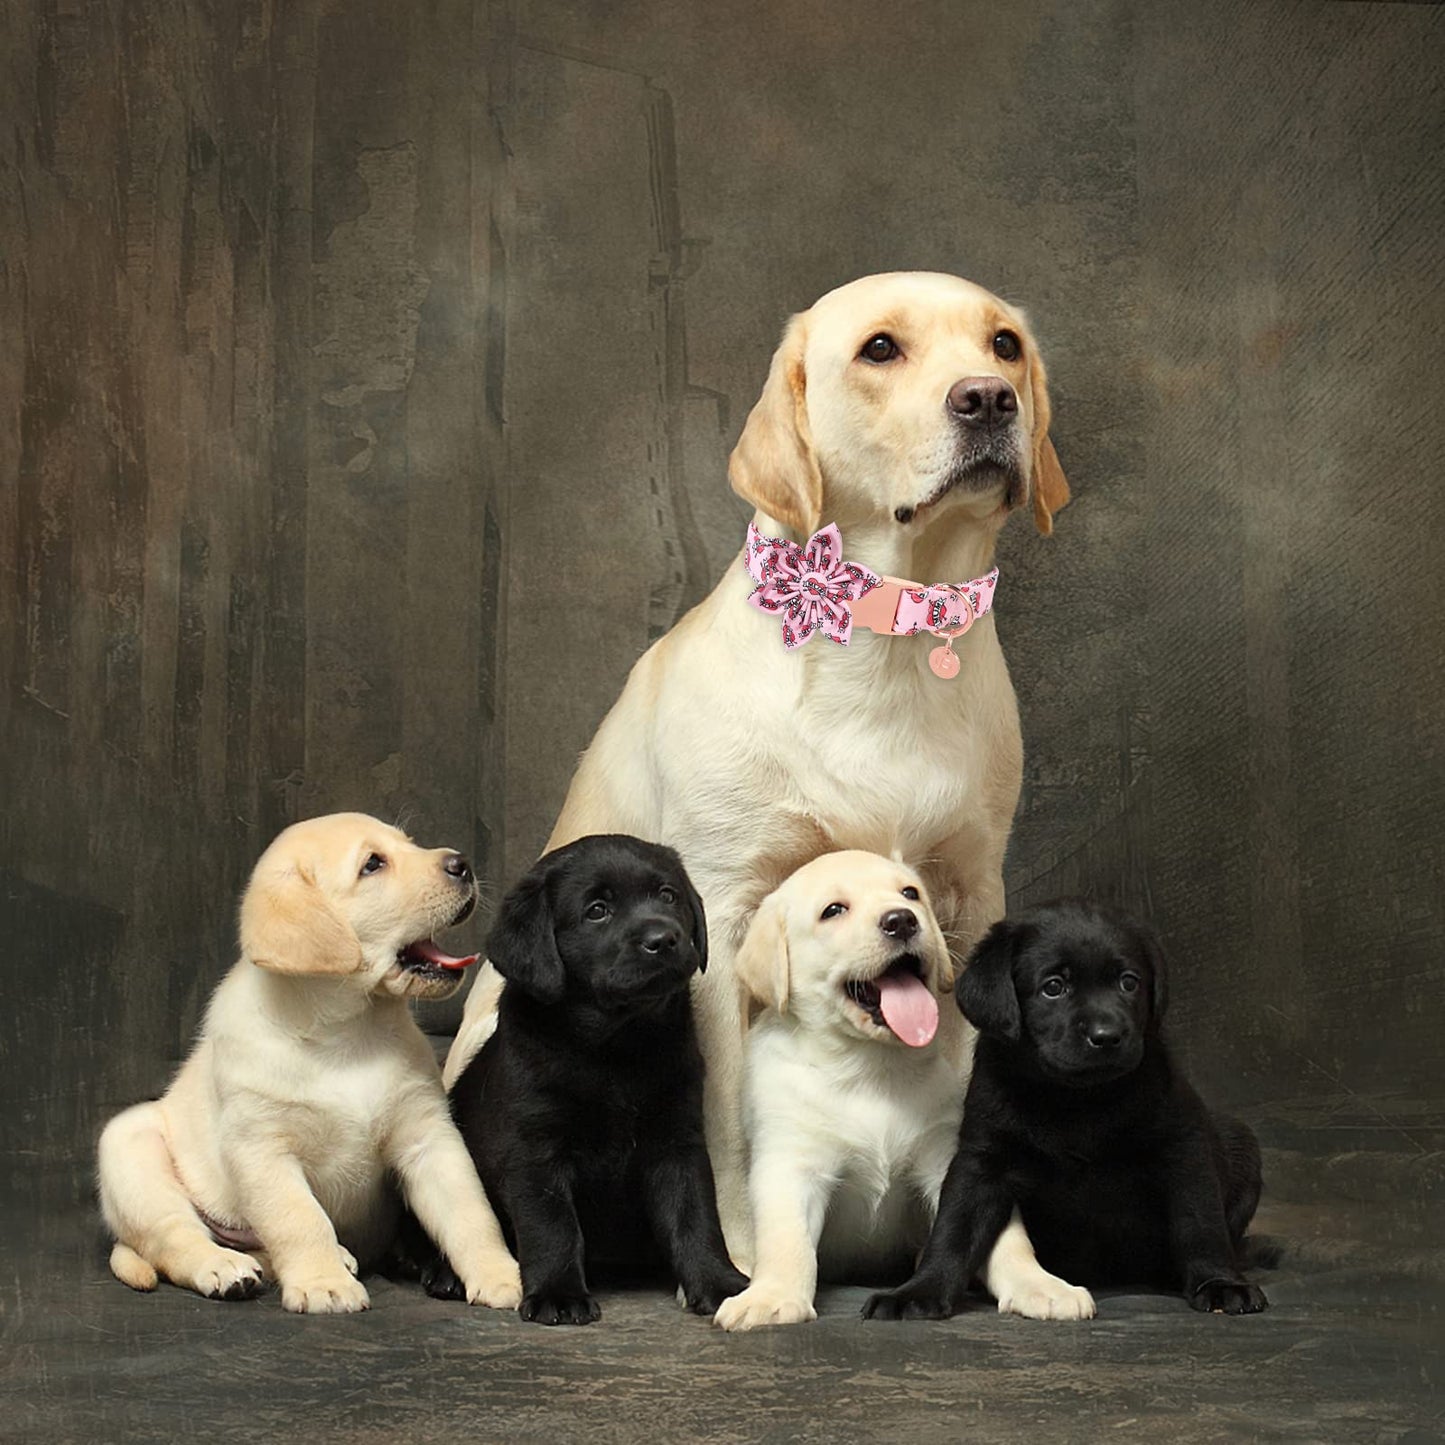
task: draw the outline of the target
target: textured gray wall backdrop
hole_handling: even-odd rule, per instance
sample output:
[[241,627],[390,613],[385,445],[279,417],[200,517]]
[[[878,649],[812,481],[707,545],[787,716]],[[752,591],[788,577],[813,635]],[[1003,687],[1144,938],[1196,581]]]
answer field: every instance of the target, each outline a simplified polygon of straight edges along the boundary
[[[4,950],[0,1045],[8,1157],[82,1175],[102,1112],[162,1085],[231,951],[235,892],[270,833],[294,816],[343,806],[406,816],[421,836],[471,848],[497,891],[542,845],[576,758],[637,656],[731,564],[746,515],[726,489],[725,461],[786,316],[835,284],[872,270],[923,266],[966,274],[1030,309],[1052,370],[1058,444],[1077,497],[1047,542],[1016,520],[1004,535],[1000,628],[1022,703],[1029,762],[1008,870],[1014,901],[1094,889],[1152,914],[1175,956],[1176,1031],[1200,1080],[1309,1149],[1373,1147],[1406,1169],[1438,1147],[1444,1101],[1436,1038],[1442,967],[1441,527],[1445,13],[1425,5],[1074,0],[862,6],[797,2],[554,4],[100,0],[7,9],[0,69],[9,123],[0,133],[0,554],[4,568],[0,847]],[[527,609],[542,595],[568,602],[555,628]]]

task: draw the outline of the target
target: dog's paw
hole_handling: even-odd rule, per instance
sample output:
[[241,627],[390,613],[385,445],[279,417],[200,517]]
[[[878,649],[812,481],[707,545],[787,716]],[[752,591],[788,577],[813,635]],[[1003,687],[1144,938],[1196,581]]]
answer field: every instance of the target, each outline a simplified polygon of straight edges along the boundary
[[433,1298],[447,1300],[464,1301],[468,1295],[464,1286],[445,1255],[437,1254],[421,1270],[421,1283],[426,1293]]
[[735,1269],[727,1267],[707,1277],[693,1282],[691,1288],[683,1286],[679,1292],[685,1307],[693,1313],[706,1316],[713,1316],[725,1301],[748,1289],[749,1282],[747,1277]]
[[1087,1289],[1070,1285],[1066,1281],[1041,1270],[998,1297],[998,1312],[1015,1314],[1026,1318],[1044,1320],[1076,1320],[1093,1318],[1096,1312],[1095,1300]]
[[1191,1307],[1197,1311],[1235,1315],[1258,1313],[1268,1308],[1268,1301],[1262,1290],[1246,1281],[1217,1278],[1207,1280],[1196,1288],[1188,1298]]
[[364,1286],[348,1273],[338,1271],[334,1274],[313,1276],[298,1280],[282,1281],[282,1305],[290,1312],[315,1314],[330,1313],[353,1313],[369,1309],[369,1295]]
[[597,1300],[586,1294],[577,1295],[548,1292],[533,1292],[522,1297],[518,1310],[520,1317],[524,1320],[550,1326],[559,1324],[586,1325],[596,1321],[602,1316]]
[[359,1265],[354,1255],[343,1246],[338,1245],[338,1251],[347,1270],[354,1277],[359,1276]]
[[197,1292],[208,1298],[229,1301],[239,1301],[253,1298],[264,1289],[264,1273],[259,1263],[248,1254],[218,1247],[197,1272],[192,1283]]
[[951,1292],[936,1286],[925,1284],[917,1286],[905,1285],[892,1290],[873,1293],[861,1308],[862,1319],[892,1321],[916,1319],[945,1319],[959,1313],[963,1302],[955,1298]]
[[795,1324],[816,1320],[816,1312],[811,1301],[805,1297],[752,1284],[741,1293],[722,1302],[713,1318],[715,1324],[728,1331],[745,1331],[775,1325]]
[[493,1260],[489,1260],[477,1270],[466,1286],[465,1295],[468,1304],[507,1310],[516,1309],[524,1298],[519,1267],[509,1254]]

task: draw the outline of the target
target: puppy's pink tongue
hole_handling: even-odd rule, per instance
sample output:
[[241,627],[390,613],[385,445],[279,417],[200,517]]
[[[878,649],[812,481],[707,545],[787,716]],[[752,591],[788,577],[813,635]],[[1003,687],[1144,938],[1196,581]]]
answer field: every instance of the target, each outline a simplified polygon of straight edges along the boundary
[[433,940],[428,939],[416,942],[408,946],[407,952],[418,956],[436,966],[453,971],[460,971],[477,963],[480,956],[475,954],[463,957],[458,957],[447,954],[438,947]]
[[880,995],[880,1010],[888,1027],[901,1041],[912,1047],[923,1047],[930,1043],[935,1035],[939,1020],[937,1001],[922,980],[910,971],[901,968],[874,980]]

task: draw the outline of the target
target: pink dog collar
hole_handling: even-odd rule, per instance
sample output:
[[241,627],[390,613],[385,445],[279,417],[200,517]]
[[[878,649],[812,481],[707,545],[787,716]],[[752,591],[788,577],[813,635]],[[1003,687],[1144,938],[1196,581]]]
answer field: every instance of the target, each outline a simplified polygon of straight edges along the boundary
[[991,609],[999,573],[996,567],[982,577],[961,584],[923,584],[881,575],[842,558],[841,534],[835,523],[819,530],[803,545],[764,535],[750,522],[743,558],[746,569],[757,585],[747,600],[761,611],[781,616],[783,644],[790,650],[803,645],[818,632],[846,647],[855,623],[877,633],[911,636],[924,631],[945,639],[945,645],[930,652],[930,666],[939,677],[955,677],[960,665],[951,643]]

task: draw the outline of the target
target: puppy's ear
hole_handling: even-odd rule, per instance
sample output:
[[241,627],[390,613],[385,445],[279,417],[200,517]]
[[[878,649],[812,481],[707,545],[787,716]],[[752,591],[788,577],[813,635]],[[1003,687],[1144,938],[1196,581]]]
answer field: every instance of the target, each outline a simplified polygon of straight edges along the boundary
[[1033,419],[1033,436],[1031,484],[1034,517],[1037,529],[1041,534],[1050,535],[1053,529],[1053,515],[1068,503],[1071,493],[1055,448],[1049,436],[1051,413],[1045,368],[1036,347],[1031,350],[1030,379]]
[[1002,920],[995,924],[973,950],[955,987],[956,1002],[966,1018],[982,1033],[1018,1041],[1022,1025],[1013,972],[1024,934],[1018,925]]
[[301,865],[263,866],[254,874],[241,903],[240,940],[242,954],[253,963],[274,972],[291,975],[344,975],[357,971],[363,964],[360,942],[352,928],[331,903],[310,870]]
[[1156,1030],[1161,1024],[1168,1003],[1167,968],[1161,941],[1152,928],[1141,923],[1136,925],[1141,949],[1149,970],[1150,1002],[1149,1027]]
[[686,897],[692,911],[693,923],[691,939],[699,960],[699,972],[706,972],[708,960],[708,933],[706,917],[702,900],[685,869],[683,868],[679,859],[678,875],[683,884]]
[[728,471],[733,490],[751,505],[801,534],[805,540],[819,527],[823,503],[823,484],[807,421],[804,358],[805,327],[803,315],[792,317],[774,355],[767,380],[730,457]]
[[735,977],[747,996],[755,1003],[782,1013],[786,1012],[790,993],[790,961],[784,909],[775,893],[764,899],[755,914],[734,963]]
[[487,958],[507,981],[544,1005],[560,1002],[565,988],[565,968],[557,947],[549,885],[552,869],[545,857],[506,895],[486,941]]

